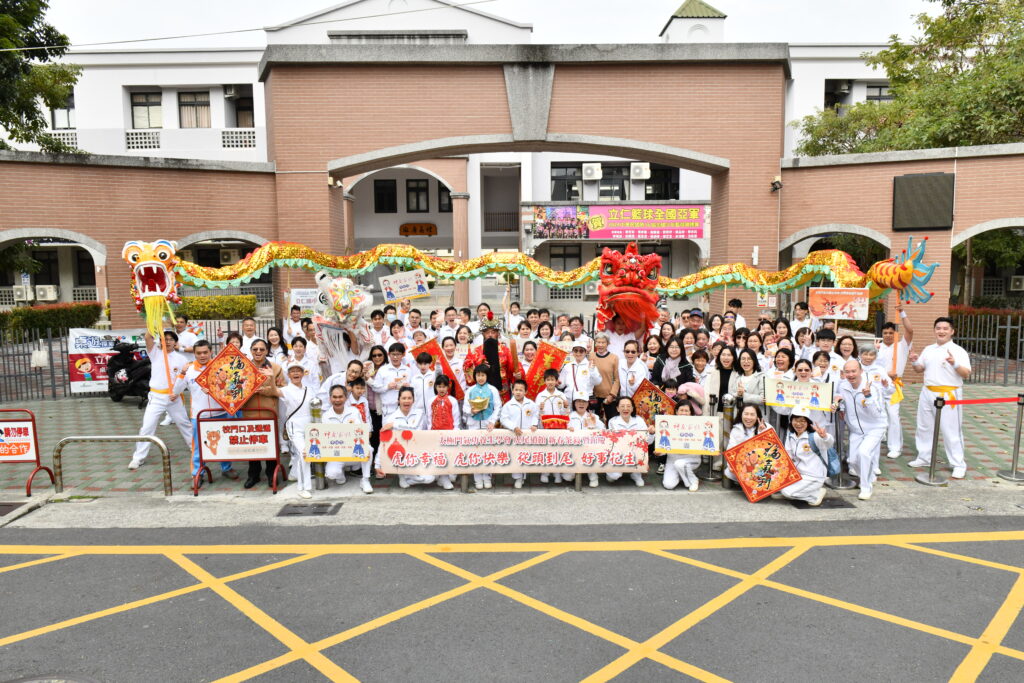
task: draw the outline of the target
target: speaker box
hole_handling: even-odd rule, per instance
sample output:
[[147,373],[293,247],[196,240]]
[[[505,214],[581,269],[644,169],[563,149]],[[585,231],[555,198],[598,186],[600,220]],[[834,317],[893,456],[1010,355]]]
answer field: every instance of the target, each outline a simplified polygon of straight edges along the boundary
[[928,174],[911,174],[894,177],[892,230],[897,231],[952,230],[955,175],[946,173],[930,173]]

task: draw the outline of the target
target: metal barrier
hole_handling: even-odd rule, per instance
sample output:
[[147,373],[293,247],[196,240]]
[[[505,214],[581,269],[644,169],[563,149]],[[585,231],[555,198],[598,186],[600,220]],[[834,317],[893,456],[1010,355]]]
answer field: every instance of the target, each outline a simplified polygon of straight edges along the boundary
[[858,479],[849,473],[849,468],[848,455],[845,451],[843,437],[844,418],[842,412],[836,412],[832,414],[835,416],[836,447],[840,463],[840,472],[827,481],[829,487],[838,490],[846,490],[855,488],[860,485]]
[[1024,482],[1024,474],[1018,470],[1019,462],[1022,425],[1022,420],[1024,420],[1024,393],[1020,393],[1017,398],[1017,414],[1012,458],[1010,469],[1006,470],[1000,470],[996,473],[999,477],[1009,481],[1020,482]]
[[[701,456],[701,462],[695,474],[702,481],[714,482],[719,481],[723,478],[721,469],[715,470],[715,459],[721,456]],[[718,397],[715,393],[708,396],[708,414],[711,418],[717,414]],[[728,429],[724,429],[722,434],[723,440],[728,438]],[[724,457],[723,459],[723,468],[724,466]]]
[[172,496],[172,482],[169,452],[165,444],[160,438],[153,436],[118,436],[76,436],[64,437],[56,444],[53,454],[55,481],[55,490],[58,494],[63,492],[62,452],[65,446],[70,443],[120,443],[131,442],[135,443],[147,441],[159,448],[161,453],[163,472],[164,496]]
[[[0,433],[4,438],[0,439],[3,443],[0,455],[4,456],[0,464],[35,464],[34,468],[26,480],[26,496],[30,498],[32,482],[37,473],[44,470],[51,480],[51,484],[55,483],[54,474],[52,470],[42,464],[40,459],[41,455],[38,438],[38,428],[33,411],[25,409],[0,409],[0,414],[12,413],[28,415],[27,419],[23,418],[7,421],[4,415],[0,415],[0,422],[4,423],[4,429],[0,429]],[[24,452],[18,452],[19,439],[23,440],[31,437],[31,448],[26,448]],[[6,430],[17,431],[23,430],[22,434],[9,435]],[[28,427],[21,427],[23,422]]]

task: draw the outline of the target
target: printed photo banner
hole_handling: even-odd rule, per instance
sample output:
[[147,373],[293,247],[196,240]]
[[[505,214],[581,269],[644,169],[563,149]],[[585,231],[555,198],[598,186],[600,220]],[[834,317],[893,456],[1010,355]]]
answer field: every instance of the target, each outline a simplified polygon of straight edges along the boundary
[[723,455],[729,466],[735,475],[749,501],[753,503],[765,498],[802,479],[774,429],[769,429],[725,451]]
[[201,455],[204,462],[236,461],[245,460],[277,460],[277,441],[276,420],[267,419],[259,420],[231,419],[200,419],[198,427],[201,444]]
[[698,239],[706,236],[709,210],[707,205],[621,205],[598,204],[594,205],[540,206],[530,207],[534,217],[533,231],[536,239],[653,239]]
[[721,432],[721,421],[720,417],[664,415],[656,418],[655,452],[665,454],[714,455],[720,454]]
[[302,317],[313,317],[315,310],[315,306],[318,300],[320,290],[316,288],[299,288],[290,290],[290,300],[289,311],[291,306],[300,306]]
[[97,392],[106,392],[108,388],[107,362],[115,355],[112,349],[115,344],[122,342],[137,344],[141,349],[135,353],[136,359],[145,357],[144,329],[106,330],[98,330],[82,328],[73,328],[69,330],[68,348],[68,363],[71,393],[75,394]]
[[546,370],[551,369],[560,370],[568,355],[566,351],[559,347],[545,341],[539,341],[536,355],[525,373],[524,378],[527,383],[527,395],[531,400],[535,400],[538,394],[545,389],[543,377]]
[[378,278],[385,303],[418,298],[429,296],[429,289],[423,269],[416,270],[401,272]]
[[452,396],[461,402],[464,397],[464,392],[463,388],[436,339],[432,339],[410,350],[410,355],[414,360],[420,352],[425,352],[430,354],[433,358],[432,369],[438,370],[437,364],[440,363],[440,371],[451,380],[450,391]]
[[812,288],[809,291],[807,304],[812,315],[819,318],[842,320],[867,320],[870,296],[870,290],[866,288]]
[[648,468],[647,434],[627,431],[593,430],[539,430],[516,436],[511,430],[432,431],[393,430],[380,433],[380,467],[385,473],[442,475],[535,472],[546,473],[646,472]]
[[674,401],[648,379],[644,379],[639,386],[633,396],[637,415],[643,418],[648,425],[652,424],[652,419],[662,415],[674,415],[675,407]]
[[370,430],[369,425],[358,423],[347,424],[329,423],[313,423],[305,426],[306,449],[305,458],[306,462],[365,462],[370,456],[369,436]]
[[764,397],[766,405],[774,407],[802,408],[827,412],[831,410],[833,398],[833,384],[829,382],[801,382],[779,379],[773,379],[766,377],[764,383]]
[[27,420],[10,420],[0,421],[0,463],[31,463],[37,461],[36,438],[33,421]]
[[206,367],[196,379],[196,383],[206,391],[212,399],[229,413],[236,413],[269,378],[261,373],[255,365],[232,344],[226,344],[222,350]]

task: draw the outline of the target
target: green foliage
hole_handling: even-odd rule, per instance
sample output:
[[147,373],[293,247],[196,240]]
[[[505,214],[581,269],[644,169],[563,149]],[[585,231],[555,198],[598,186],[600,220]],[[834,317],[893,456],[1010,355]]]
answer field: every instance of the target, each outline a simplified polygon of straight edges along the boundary
[[815,249],[828,248],[837,249],[850,254],[862,271],[866,272],[873,263],[887,258],[887,251],[885,247],[868,237],[850,233],[835,233],[816,242]]
[[0,329],[50,331],[56,334],[61,333],[70,328],[90,328],[99,320],[103,305],[99,302],[80,302],[78,303],[59,303],[15,308],[0,314]]
[[942,6],[938,16],[919,15],[916,22],[921,35],[907,42],[893,34],[887,47],[874,55],[865,55],[866,63],[886,72],[894,100],[886,103],[863,103],[837,109],[820,111],[793,124],[799,131],[801,140],[794,151],[804,156],[1018,142],[1024,138],[1024,5],[1019,0],[931,0]]
[[176,308],[176,312],[186,315],[192,320],[232,320],[255,316],[257,300],[255,295],[223,295],[217,296],[183,297],[182,302]]
[[[997,268],[1013,268],[1024,262],[1024,229],[1018,228],[989,231],[971,238],[972,259],[975,265],[991,264]],[[962,260],[966,260],[966,244],[962,243],[953,248],[953,252]]]
[[31,257],[31,252],[28,246],[23,244],[16,244],[0,249],[0,272],[7,271],[17,273],[24,272],[32,274],[38,272],[41,267],[40,263]]
[[970,307],[957,307],[964,310],[984,310],[989,313],[996,314],[1009,314],[1020,315],[1024,308],[1024,295],[1016,296],[977,296],[972,298]]
[[[42,48],[0,52],[0,123],[11,140],[23,143],[37,143],[44,152],[65,153],[77,151],[46,133],[49,126],[48,116],[39,106],[40,100],[49,109],[64,107],[82,69],[74,65],[53,63],[52,60],[66,53],[69,39],[43,20],[49,4],[46,0],[7,0],[0,3],[0,48]],[[0,139],[0,149],[11,149],[10,145]]]

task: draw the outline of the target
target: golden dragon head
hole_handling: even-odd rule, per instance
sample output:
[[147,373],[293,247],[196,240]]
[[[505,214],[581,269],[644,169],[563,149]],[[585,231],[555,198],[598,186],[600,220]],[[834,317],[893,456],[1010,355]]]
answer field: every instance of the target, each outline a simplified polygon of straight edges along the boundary
[[176,254],[176,246],[174,242],[166,240],[158,240],[154,242],[128,241],[122,249],[122,259],[128,263],[132,270],[131,291],[137,310],[142,310],[144,300],[153,297],[159,297],[173,303],[180,303],[180,299],[176,277],[173,271],[179,260]]

